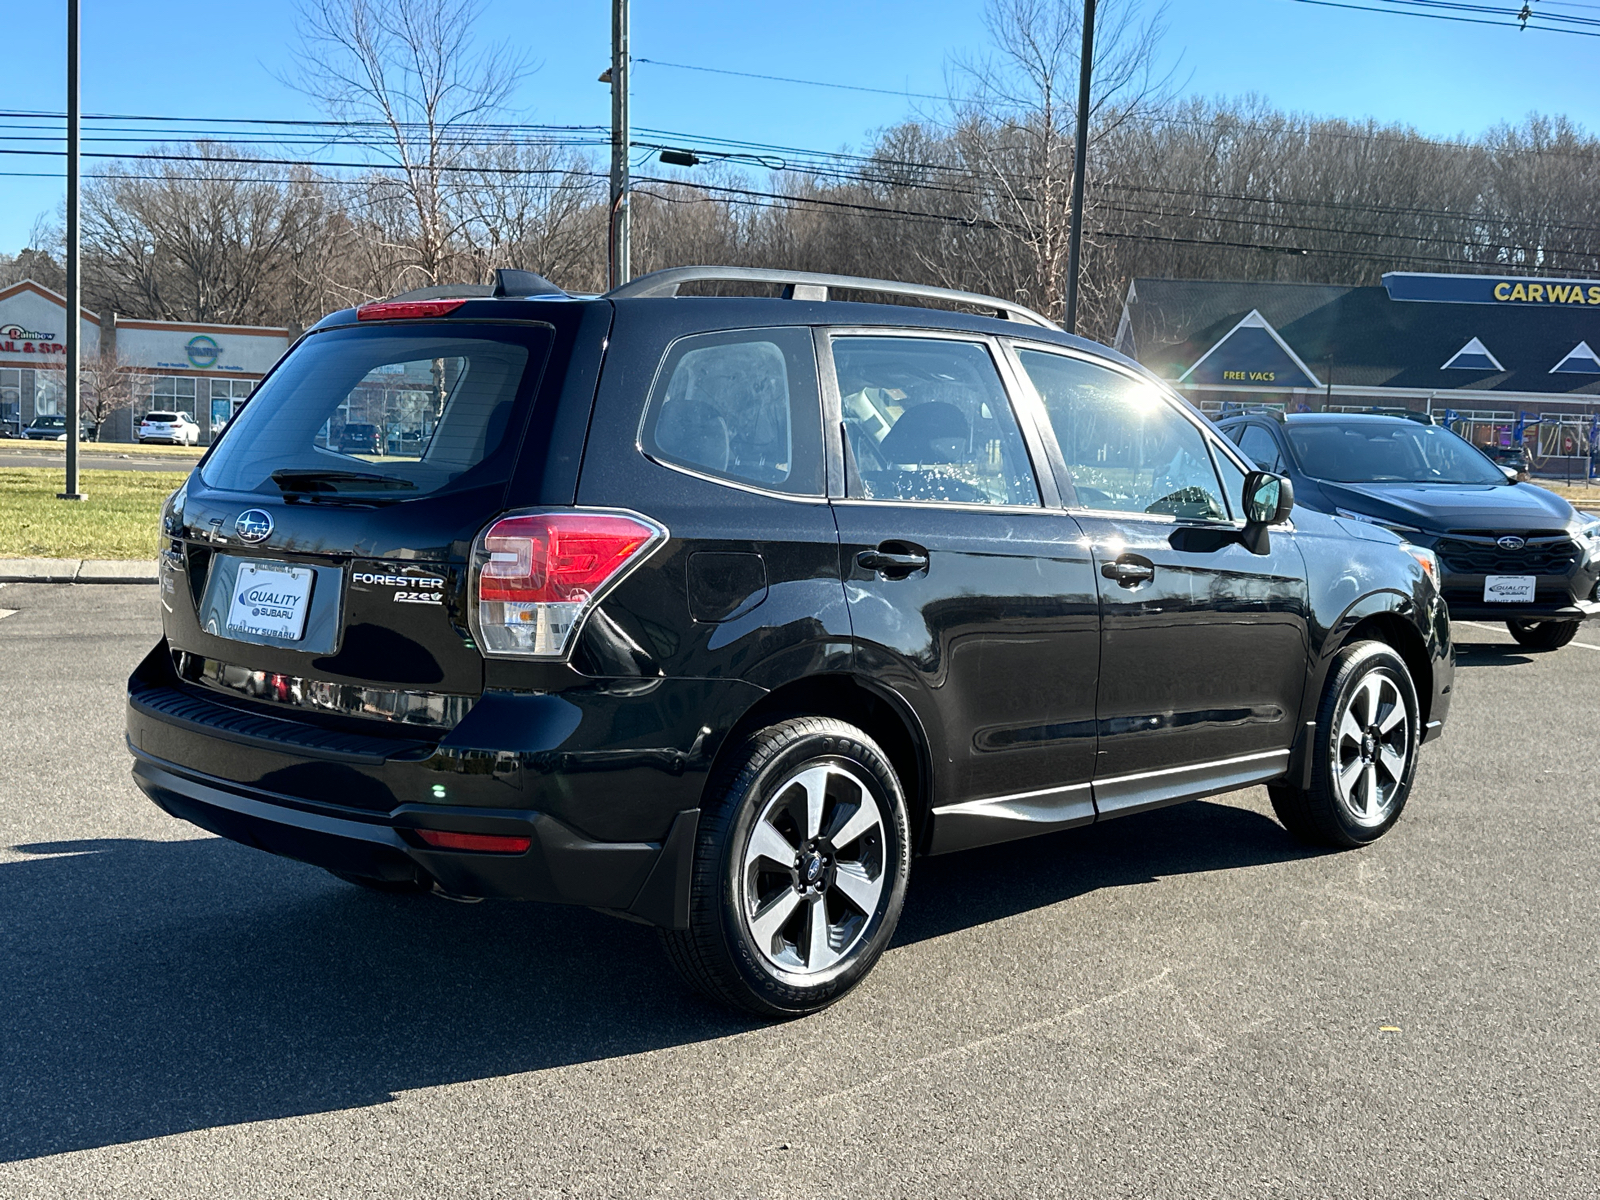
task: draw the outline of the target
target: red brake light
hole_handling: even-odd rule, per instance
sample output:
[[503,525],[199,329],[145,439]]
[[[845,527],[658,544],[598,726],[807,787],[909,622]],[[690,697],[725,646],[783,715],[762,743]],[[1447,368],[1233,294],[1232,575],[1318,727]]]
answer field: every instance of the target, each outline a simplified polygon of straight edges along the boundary
[[442,849],[483,852],[520,853],[527,851],[531,844],[531,838],[526,836],[490,835],[419,829],[415,832],[428,845]]
[[479,537],[475,558],[476,601],[481,646],[487,653],[529,657],[563,658],[585,616],[607,588],[619,580],[629,566],[640,561],[666,537],[664,528],[632,513],[568,510],[506,517],[494,523]]
[[395,320],[429,318],[447,315],[467,303],[465,298],[402,302],[380,302],[363,305],[357,308],[357,320]]

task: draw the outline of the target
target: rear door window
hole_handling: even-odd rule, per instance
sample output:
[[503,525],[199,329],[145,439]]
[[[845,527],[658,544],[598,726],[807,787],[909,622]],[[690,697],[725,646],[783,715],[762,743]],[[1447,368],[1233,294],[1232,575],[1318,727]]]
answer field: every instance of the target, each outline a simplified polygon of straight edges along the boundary
[[1040,496],[1020,430],[988,347],[981,342],[940,338],[845,335],[832,340],[847,446],[847,494],[858,499],[1039,506]]
[[381,327],[334,330],[308,338],[266,380],[234,418],[200,470],[206,484],[220,489],[327,498],[350,495],[403,501],[454,486],[476,486],[508,478],[528,404],[552,340],[549,326],[463,326],[443,328]]
[[792,494],[820,496],[823,490],[821,414],[811,331],[803,328],[767,328],[692,335],[678,340],[669,349],[657,377],[644,420],[640,442],[651,458],[721,479]]

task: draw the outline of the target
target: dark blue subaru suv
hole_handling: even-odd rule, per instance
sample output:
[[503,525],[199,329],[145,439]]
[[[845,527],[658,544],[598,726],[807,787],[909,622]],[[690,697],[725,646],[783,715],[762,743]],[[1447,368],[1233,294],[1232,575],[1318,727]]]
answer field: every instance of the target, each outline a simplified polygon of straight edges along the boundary
[[[1369,844],[1396,823],[1411,790],[1420,746],[1442,729],[1454,664],[1434,555],[1385,531],[1294,508],[1289,484],[1251,466],[1195,411],[1135,364],[1005,300],[883,281],[737,269],[682,268],[644,277],[600,297],[569,297],[531,274],[506,271],[490,286],[433,289],[330,315],[290,349],[164,509],[160,593],[165,635],[129,680],[128,734],[137,782],[165,811],[237,842],[314,864],[370,889],[572,902],[658,925],[672,962],[707,994],[769,1017],[812,1012],[845,994],[885,950],[900,915],[913,858],[1056,831],[1260,783],[1292,834],[1335,847]],[[684,284],[772,294],[679,296]]]

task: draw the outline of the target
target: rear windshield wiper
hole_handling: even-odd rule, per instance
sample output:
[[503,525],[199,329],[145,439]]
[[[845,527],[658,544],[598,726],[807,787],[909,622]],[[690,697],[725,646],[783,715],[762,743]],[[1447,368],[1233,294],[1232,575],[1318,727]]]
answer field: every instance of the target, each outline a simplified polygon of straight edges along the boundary
[[281,469],[272,472],[270,477],[285,494],[316,494],[371,491],[414,490],[417,486],[412,480],[387,474],[328,470],[303,470]]

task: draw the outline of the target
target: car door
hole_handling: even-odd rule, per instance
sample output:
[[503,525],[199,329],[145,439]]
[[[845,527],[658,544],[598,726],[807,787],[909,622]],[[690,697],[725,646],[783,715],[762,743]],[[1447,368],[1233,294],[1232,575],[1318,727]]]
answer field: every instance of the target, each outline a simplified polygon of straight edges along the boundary
[[1272,778],[1287,766],[1307,669],[1306,584],[1303,559],[1288,530],[1272,530],[1269,553],[1257,556],[1238,542],[1244,469],[1196,418],[1154,383],[1109,362],[1052,348],[1016,346],[1019,368],[1038,391],[1075,497],[1074,515],[1092,546],[1102,617],[1095,800],[1102,815],[1154,806]]
[[933,850],[939,851],[1018,837],[1093,820],[1090,784],[1094,763],[1099,608],[1090,557],[1077,523],[1062,511],[1031,413],[1017,414],[1005,385],[997,343],[980,335],[838,329],[822,336],[827,400],[840,441],[844,486],[834,502],[858,671],[897,694],[915,712],[927,735],[933,764]]

